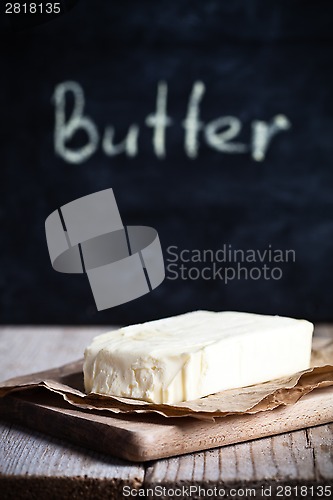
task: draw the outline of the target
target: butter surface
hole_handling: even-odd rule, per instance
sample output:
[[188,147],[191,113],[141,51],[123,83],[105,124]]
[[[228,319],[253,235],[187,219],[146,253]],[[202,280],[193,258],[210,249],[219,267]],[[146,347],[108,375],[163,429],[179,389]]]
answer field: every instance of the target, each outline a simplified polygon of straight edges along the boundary
[[197,311],[177,316],[122,328],[95,337],[85,352],[84,373],[85,391],[89,392],[140,399],[157,403],[172,403],[199,398],[220,391],[260,383],[294,373],[308,368],[310,363],[313,324],[308,321],[276,316],[268,316],[236,312],[222,312]]

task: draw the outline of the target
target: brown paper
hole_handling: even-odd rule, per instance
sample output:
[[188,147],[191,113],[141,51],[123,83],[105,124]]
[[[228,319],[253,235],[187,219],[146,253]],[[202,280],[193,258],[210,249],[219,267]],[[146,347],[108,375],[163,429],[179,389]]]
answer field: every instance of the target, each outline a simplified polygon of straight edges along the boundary
[[98,411],[98,410],[109,411],[113,413],[158,413],[166,417],[176,417],[191,416],[203,419],[226,416],[231,414],[254,413],[273,409],[282,405],[293,404],[304,395],[320,387],[333,386],[333,342],[329,339],[315,339],[312,355],[312,368],[287,377],[264,383],[236,389],[228,390],[195,400],[171,405],[167,404],[157,404],[126,398],[106,396],[95,394],[85,394],[83,386],[82,360],[54,369],[8,380],[0,384],[0,397],[17,391],[30,390],[40,387],[58,394],[71,405],[87,410]]

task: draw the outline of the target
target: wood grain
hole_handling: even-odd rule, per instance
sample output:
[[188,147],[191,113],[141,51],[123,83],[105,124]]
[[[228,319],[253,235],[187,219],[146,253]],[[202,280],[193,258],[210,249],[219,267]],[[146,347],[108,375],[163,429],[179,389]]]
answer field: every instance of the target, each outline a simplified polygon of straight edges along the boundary
[[169,484],[183,482],[188,483],[202,483],[207,484],[222,483],[229,484],[240,483],[244,484],[265,481],[276,481],[288,483],[297,482],[333,480],[333,462],[332,458],[333,442],[333,424],[317,426],[309,430],[303,430],[221,448],[204,452],[160,460],[148,466],[145,478],[145,484]]
[[333,421],[333,387],[319,389],[302,398],[295,404],[252,415],[232,415],[210,421],[204,421],[193,418],[168,418],[158,415],[111,415],[106,412],[83,411],[69,405],[59,396],[41,389],[10,395],[0,400],[0,414],[32,428],[82,445],[95,450],[130,460],[141,462],[247,441]]
[[142,485],[144,477],[144,468],[140,465],[133,465],[116,458],[89,451],[54,438],[50,438],[38,433],[16,425],[0,423],[1,444],[0,453],[0,479],[1,499],[25,499],[29,500],[33,498],[47,499],[74,498],[114,499],[122,497],[122,489],[126,485],[136,489]]
[[[2,426],[1,473],[8,475],[23,475],[66,476],[101,478],[116,478],[124,481],[131,480],[139,483],[143,482],[143,467],[125,462],[119,459],[94,452],[87,452],[81,448],[61,441],[55,438],[45,436],[35,431],[28,431],[22,427],[8,424]],[[15,459],[19,456],[20,460]]]
[[[0,472],[1,498],[6,499],[57,498],[119,498],[124,484],[138,487],[144,480],[144,466],[132,464],[110,456],[106,456],[39,433],[23,427],[0,421],[1,446],[0,451]],[[3,380],[10,377],[31,372],[31,367],[41,370],[59,366],[62,361],[70,362],[81,357],[84,349],[93,337],[110,329],[106,327],[97,328],[83,327],[58,328],[38,327],[8,327],[0,329],[0,351],[2,355],[0,367],[0,378]]]
[[42,326],[30,327],[27,326],[23,327],[4,327],[0,328],[0,349],[1,355],[0,378],[2,380],[13,377],[47,369],[54,368],[62,364],[82,358],[85,347],[89,344],[93,337],[112,329],[112,327],[40,327]]

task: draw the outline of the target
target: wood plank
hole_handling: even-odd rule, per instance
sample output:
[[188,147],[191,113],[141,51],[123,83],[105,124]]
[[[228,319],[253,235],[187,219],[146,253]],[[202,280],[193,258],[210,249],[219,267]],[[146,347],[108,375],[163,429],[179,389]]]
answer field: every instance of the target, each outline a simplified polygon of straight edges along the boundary
[[1,354],[0,375],[0,381],[17,376],[56,367],[83,357],[84,350],[91,340],[95,336],[110,330],[115,327],[47,327],[41,326],[31,327],[26,326],[22,327],[4,327],[0,328],[0,350]]
[[63,442],[55,438],[51,438],[19,426],[4,423],[0,423],[1,446],[0,451],[0,478],[1,498],[29,499],[34,498],[90,498],[117,498],[121,497],[123,486],[127,485],[133,488],[138,488],[142,485],[144,477],[144,468],[140,465],[130,464],[119,459],[104,455]]
[[[0,472],[1,498],[29,499],[33,498],[64,499],[80,498],[111,499],[121,497],[122,487],[126,484],[136,488],[142,484],[144,476],[144,467],[138,464],[133,464],[70,444],[69,442],[47,436],[20,426],[0,422],[1,443],[0,452]],[[70,362],[81,357],[84,349],[94,336],[112,329],[107,327],[39,327],[6,327],[0,329],[0,348],[2,355],[0,367],[0,376],[2,380],[11,377],[31,372],[32,365],[37,371],[59,366],[63,361]]]
[[328,338],[332,339],[333,337],[333,324],[331,323],[319,323],[315,325],[314,334],[315,337]]
[[0,450],[0,470],[2,474],[19,476],[18,475],[67,476],[83,477],[87,475],[92,478],[112,478],[124,481],[131,481],[139,483],[143,482],[143,466],[126,462],[118,458],[108,456],[81,448],[81,447],[62,442],[56,438],[49,438],[35,431],[28,431],[23,427],[11,424],[1,424],[1,432],[2,446]]
[[333,424],[306,429],[307,447],[311,450],[315,466],[315,476],[318,481],[333,479]]
[[202,421],[192,418],[167,418],[157,415],[127,415],[111,416],[107,412],[89,411],[73,408],[60,397],[42,389],[10,395],[0,400],[0,414],[38,430],[75,442],[96,450],[134,461],[147,461],[246,441],[333,421],[333,387],[319,389],[302,398],[295,404],[252,415],[233,415],[209,421]]
[[[120,482],[127,479],[138,485],[142,484],[144,467],[139,466],[139,475],[136,465],[93,452],[54,438],[50,438],[18,426],[1,424],[2,448],[4,442],[6,453],[1,455],[0,476],[2,498],[28,499],[33,498],[109,498],[120,498]],[[184,484],[184,480],[194,480],[206,485],[212,482],[247,485],[257,481],[266,482],[270,476],[274,482],[277,476],[282,483],[301,480],[322,481],[331,484],[333,480],[332,463],[332,425],[322,425],[308,429],[259,440],[157,461],[148,465],[144,485],[148,486],[167,481],[177,481],[171,484]],[[0,380],[57,366],[80,358],[85,347],[94,336],[110,329],[109,327],[8,327],[0,329],[0,348],[2,355],[0,367]],[[315,332],[322,337],[333,338],[333,325],[319,325]],[[77,459],[82,467],[82,475],[75,479]],[[31,460],[31,453],[35,453],[35,460]],[[128,476],[125,467],[129,467]],[[262,442],[269,441],[269,445]]]
[[[208,451],[195,453],[156,461],[148,466],[145,477],[145,486],[153,487],[159,484],[169,486],[173,484],[196,484],[209,485],[220,484],[232,486],[239,485],[268,483],[291,484],[305,484],[317,481],[333,481],[333,462],[332,458],[333,442],[332,425],[322,425],[310,429],[274,436]],[[321,452],[324,446],[324,454]],[[308,439],[312,440],[311,445]]]

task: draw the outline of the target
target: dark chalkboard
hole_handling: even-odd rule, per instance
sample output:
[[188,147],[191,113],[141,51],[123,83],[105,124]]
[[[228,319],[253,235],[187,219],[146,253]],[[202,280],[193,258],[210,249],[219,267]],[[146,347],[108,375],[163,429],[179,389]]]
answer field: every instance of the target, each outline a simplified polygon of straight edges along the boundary
[[[7,323],[133,323],[199,308],[240,310],[332,321],[333,235],[333,8],[331,2],[235,0],[110,2],[106,0],[80,0],[70,9],[49,21],[37,25],[11,22],[1,13],[1,173],[0,322]],[[166,265],[166,279],[158,288],[136,300],[98,313],[85,275],[57,274],[51,267],[45,237],[44,220],[53,211],[71,200],[112,187],[125,225],[150,225],[158,231]]]

